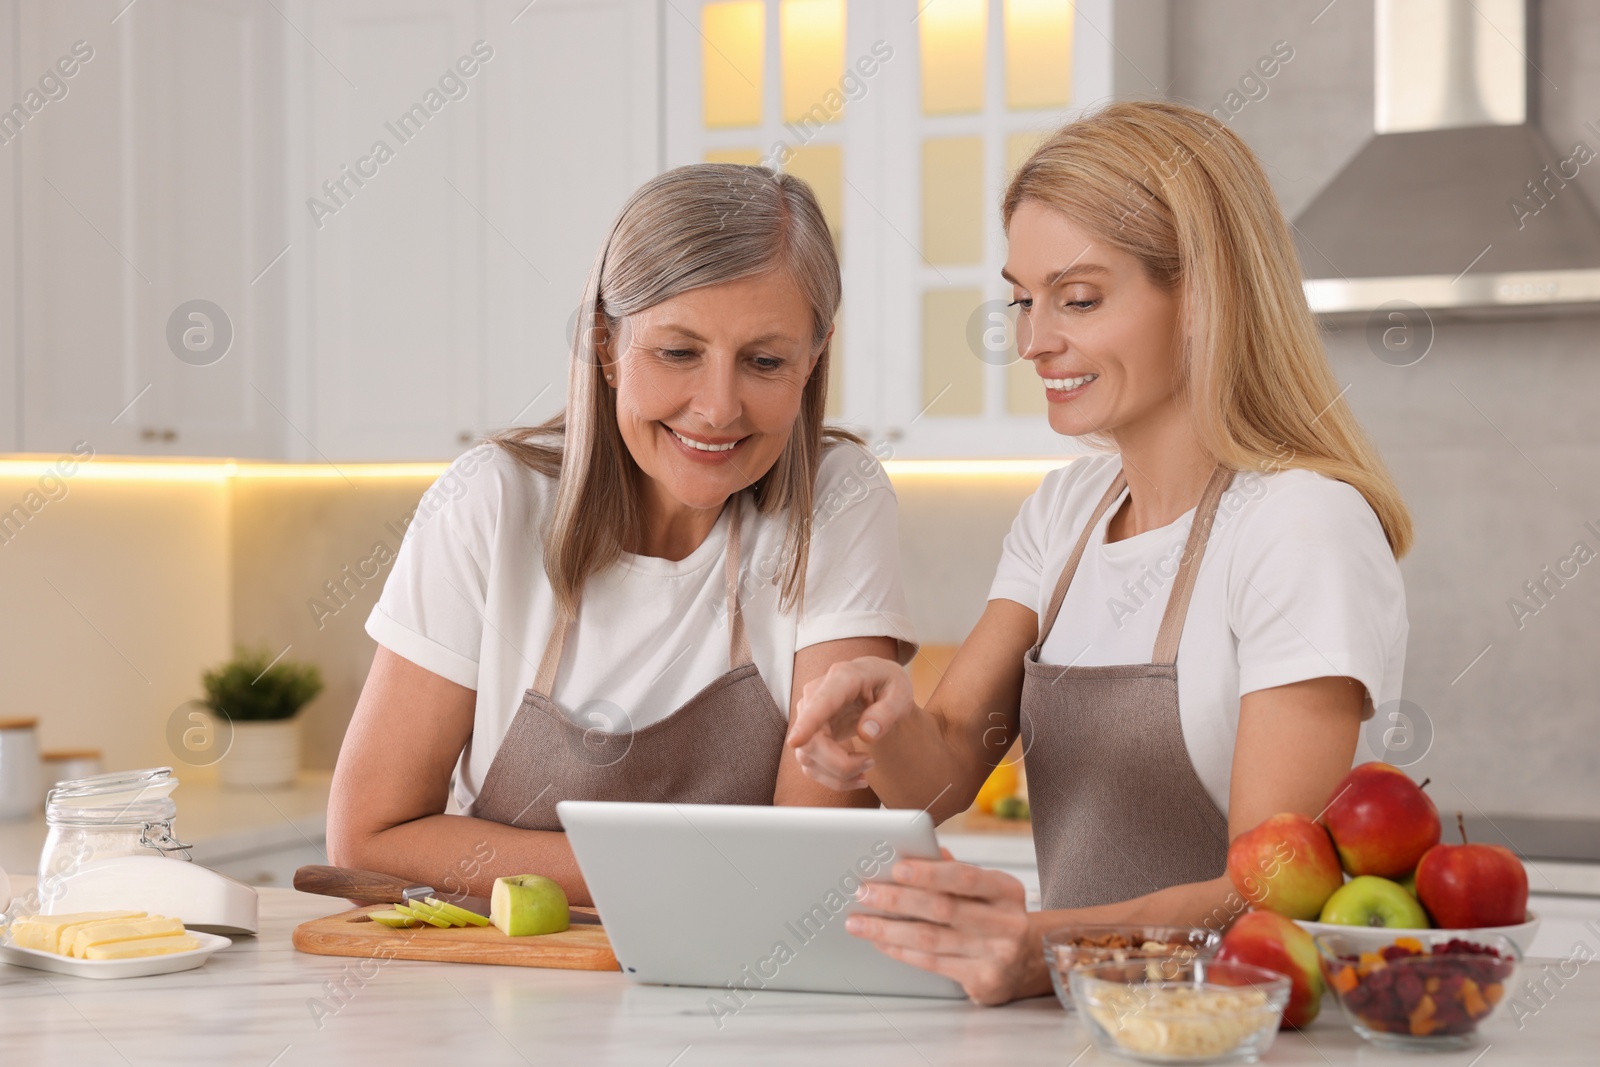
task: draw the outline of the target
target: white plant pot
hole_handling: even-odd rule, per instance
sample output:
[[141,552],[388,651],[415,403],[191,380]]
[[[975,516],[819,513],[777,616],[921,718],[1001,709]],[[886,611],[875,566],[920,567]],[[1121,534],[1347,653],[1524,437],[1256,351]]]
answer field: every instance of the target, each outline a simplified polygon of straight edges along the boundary
[[296,717],[286,720],[255,722],[233,722],[231,744],[226,754],[218,763],[219,780],[224,787],[246,789],[254,787],[286,787],[294,784],[299,767],[299,722]]

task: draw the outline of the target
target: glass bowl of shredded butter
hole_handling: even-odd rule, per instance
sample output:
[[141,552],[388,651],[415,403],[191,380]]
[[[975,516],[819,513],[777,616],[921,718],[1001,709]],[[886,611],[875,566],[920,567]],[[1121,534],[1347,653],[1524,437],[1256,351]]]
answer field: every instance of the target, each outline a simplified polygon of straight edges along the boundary
[[1289,979],[1263,968],[1235,962],[1167,957],[1088,964],[1072,970],[1068,977],[1076,1006],[1096,1045],[1102,1050],[1145,1062],[1168,1064],[1254,1063],[1273,1043],[1290,990]]

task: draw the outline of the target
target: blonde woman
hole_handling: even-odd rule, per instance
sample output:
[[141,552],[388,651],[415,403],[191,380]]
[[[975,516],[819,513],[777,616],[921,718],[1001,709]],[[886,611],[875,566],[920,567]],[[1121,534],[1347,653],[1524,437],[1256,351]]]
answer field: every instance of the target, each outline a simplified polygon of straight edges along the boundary
[[915,705],[901,667],[882,658],[837,665],[802,694],[788,737],[808,775],[841,791],[871,786],[888,806],[925,807],[939,820],[964,810],[1015,736],[1023,739],[1044,910],[1029,914],[1015,878],[953,862],[904,862],[863,901],[886,916],[853,916],[847,925],[891,956],[958,979],[974,999],[988,1004],[1049,991],[1039,935],[1073,920],[1222,925],[1244,907],[1223,873],[1228,841],[1278,811],[1315,815],[1353,760],[1362,719],[1399,694],[1408,626],[1397,559],[1411,543],[1410,520],[1395,488],[1341,398],[1307,306],[1289,232],[1258,162],[1239,138],[1205,113],[1172,104],[1117,104],[1058,131],[1021,166],[1003,200],[1009,247],[1005,274],[1020,310],[1018,347],[1042,380],[1053,430],[1100,443],[1106,450],[1049,474],[1012,524],[985,612],[924,708]]
[[[781,752],[791,697],[834,664],[869,655],[904,662],[915,650],[900,580],[894,495],[876,461],[856,440],[823,427],[832,322],[841,296],[838,265],[825,219],[805,183],[758,168],[708,164],[674,169],[646,183],[624,206],[596,260],[580,315],[565,412],[540,427],[503,434],[461,458],[423,501],[367,626],[379,647],[340,754],[330,804],[328,838],[331,861],[484,894],[497,874],[539,872],[557,879],[575,904],[589,899],[554,810],[569,798],[714,803],[876,805],[868,789],[837,793],[807,779]],[[462,814],[445,814],[451,792]]]

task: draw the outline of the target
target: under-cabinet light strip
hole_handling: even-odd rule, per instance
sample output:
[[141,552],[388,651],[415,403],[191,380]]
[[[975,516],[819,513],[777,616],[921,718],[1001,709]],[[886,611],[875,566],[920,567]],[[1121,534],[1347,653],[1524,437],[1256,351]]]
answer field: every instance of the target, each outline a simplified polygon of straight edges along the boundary
[[[33,456],[0,459],[0,479],[34,480],[50,475],[66,480],[226,483],[229,479],[303,479],[307,480],[432,479],[439,477],[449,467],[445,462],[328,464],[240,462],[232,460],[190,460],[156,461],[98,456],[86,460],[68,455],[59,457]],[[1039,477],[1071,461],[1071,456],[1058,459],[966,459],[886,460],[883,465],[891,478],[931,478]]]

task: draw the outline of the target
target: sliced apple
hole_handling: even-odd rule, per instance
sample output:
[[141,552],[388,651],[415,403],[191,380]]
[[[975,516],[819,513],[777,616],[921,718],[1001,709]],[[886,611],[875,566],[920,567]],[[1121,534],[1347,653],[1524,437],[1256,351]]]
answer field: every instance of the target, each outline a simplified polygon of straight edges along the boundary
[[408,902],[409,910],[412,916],[432,926],[439,928],[449,928],[452,924],[450,920],[439,915],[431,908],[421,901],[413,900]]
[[405,928],[413,926],[419,921],[408,912],[403,913],[396,909],[382,910],[369,913],[369,917],[372,921],[391,928]]
[[490,923],[490,919],[454,904],[431,896],[426,899],[426,904],[444,917],[452,920],[454,924],[460,926],[469,925],[479,927],[487,927]]

